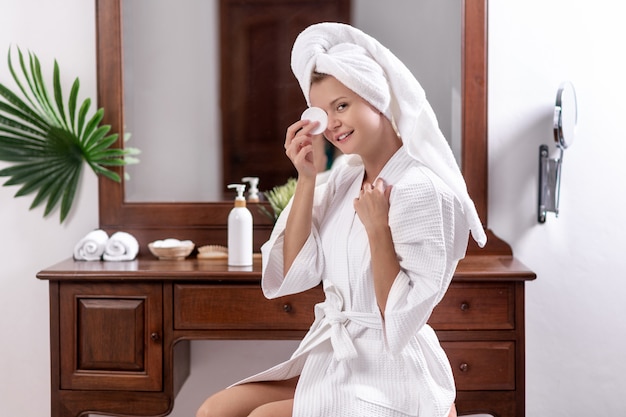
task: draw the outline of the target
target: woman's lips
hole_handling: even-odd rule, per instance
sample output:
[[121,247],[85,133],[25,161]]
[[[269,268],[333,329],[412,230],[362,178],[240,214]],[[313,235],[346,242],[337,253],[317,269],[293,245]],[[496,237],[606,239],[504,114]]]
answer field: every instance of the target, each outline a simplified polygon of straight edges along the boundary
[[335,141],[340,142],[344,141],[347,138],[354,132],[352,131],[348,132],[346,132],[339,135],[335,137]]

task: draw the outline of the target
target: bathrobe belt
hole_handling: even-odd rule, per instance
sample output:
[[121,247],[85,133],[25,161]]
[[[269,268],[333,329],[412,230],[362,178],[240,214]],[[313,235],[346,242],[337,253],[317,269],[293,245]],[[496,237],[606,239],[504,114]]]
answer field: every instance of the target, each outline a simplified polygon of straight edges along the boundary
[[381,330],[382,327],[380,315],[373,313],[354,312],[348,311],[342,311],[328,302],[325,302],[317,305],[315,311],[316,317],[316,321],[321,320],[321,325],[318,331],[325,333],[329,333],[330,340],[333,348],[335,359],[339,361],[356,358],[357,352],[352,340],[352,338],[346,327],[346,322],[351,321],[363,327]]

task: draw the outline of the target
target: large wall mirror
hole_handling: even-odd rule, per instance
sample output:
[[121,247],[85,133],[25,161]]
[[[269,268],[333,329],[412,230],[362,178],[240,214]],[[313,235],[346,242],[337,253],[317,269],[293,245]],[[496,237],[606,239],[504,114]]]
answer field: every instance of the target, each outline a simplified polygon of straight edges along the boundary
[[202,202],[222,200],[228,183],[241,181],[242,177],[259,176],[261,190],[268,190],[296,175],[292,165],[281,151],[285,128],[298,118],[305,106],[299,87],[289,69],[290,49],[296,35],[308,23],[298,16],[305,16],[314,22],[323,20],[346,21],[377,38],[405,62],[421,83],[434,109],[444,136],[448,138],[459,163],[461,147],[461,0],[392,0],[385,2],[374,0],[328,0],[313,2],[275,0],[258,4],[236,0],[208,1],[204,0],[121,0],[122,16],[124,109],[125,130],[132,135],[131,144],[143,150],[140,164],[127,167],[131,180],[126,183],[125,202]]
[[[97,13],[98,69],[98,104],[105,109],[105,120],[115,131],[131,133],[131,145],[142,149],[141,163],[129,168],[130,181],[119,183],[100,178],[100,227],[110,230],[126,230],[136,235],[143,246],[153,239],[176,237],[194,240],[197,244],[223,243],[227,216],[232,204],[223,198],[225,182],[221,175],[221,165],[226,162],[221,156],[219,49],[219,2],[203,0],[158,0],[147,2],[140,0],[96,0]],[[351,0],[349,22],[378,38],[409,66],[423,85],[466,178],[468,186],[484,225],[487,218],[486,29],[486,0],[393,0],[389,2],[370,0]],[[255,247],[262,243],[271,229],[271,222],[251,207],[255,218]],[[196,92],[193,105],[181,105],[187,98],[180,95],[186,90]],[[282,153],[282,135],[276,138],[276,153]],[[176,29],[176,22],[191,26],[195,23],[195,29]],[[264,184],[261,177],[261,190],[270,188],[275,184]],[[171,98],[159,98],[160,89]],[[168,81],[162,81],[160,75],[170,75]],[[197,114],[190,114],[189,108],[197,109]],[[288,69],[289,62],[280,64]]]

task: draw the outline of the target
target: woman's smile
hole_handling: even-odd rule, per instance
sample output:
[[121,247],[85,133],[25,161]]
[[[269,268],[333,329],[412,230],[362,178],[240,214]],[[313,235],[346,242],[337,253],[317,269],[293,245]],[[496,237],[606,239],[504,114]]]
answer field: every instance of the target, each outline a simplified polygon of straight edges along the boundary
[[351,130],[353,131],[346,132],[338,135],[335,135],[334,140],[336,142],[341,143],[348,139],[352,134],[355,131]]

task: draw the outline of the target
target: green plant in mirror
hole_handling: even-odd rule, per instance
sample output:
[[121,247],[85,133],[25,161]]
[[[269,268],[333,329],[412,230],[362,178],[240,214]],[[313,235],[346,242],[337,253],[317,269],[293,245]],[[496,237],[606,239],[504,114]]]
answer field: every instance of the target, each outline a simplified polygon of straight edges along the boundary
[[102,107],[88,117],[91,101],[88,97],[79,106],[78,97],[80,83],[78,78],[73,82],[66,107],[63,99],[58,62],[54,61],[52,97],[48,92],[43,78],[39,59],[31,51],[27,56],[17,47],[21,77],[12,62],[13,51],[9,48],[8,67],[22,97],[9,89],[4,83],[0,82],[0,160],[9,162],[10,166],[0,170],[0,176],[9,177],[4,186],[21,185],[14,197],[36,193],[30,208],[34,208],[46,201],[44,217],[60,204],[60,222],[64,221],[70,211],[78,186],[83,164],[87,164],[95,173],[119,182],[121,176],[107,167],[120,166],[138,161],[133,156],[140,152],[135,148],[110,148],[118,139],[118,134],[109,134],[110,125],[101,125],[104,113]]
[[288,204],[295,191],[297,181],[293,178],[289,178],[285,184],[277,186],[271,190],[263,193],[269,202],[274,213],[271,213],[263,207],[261,205],[260,210],[273,221],[275,222],[280,214]]

